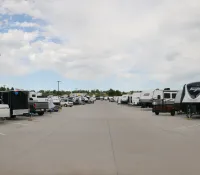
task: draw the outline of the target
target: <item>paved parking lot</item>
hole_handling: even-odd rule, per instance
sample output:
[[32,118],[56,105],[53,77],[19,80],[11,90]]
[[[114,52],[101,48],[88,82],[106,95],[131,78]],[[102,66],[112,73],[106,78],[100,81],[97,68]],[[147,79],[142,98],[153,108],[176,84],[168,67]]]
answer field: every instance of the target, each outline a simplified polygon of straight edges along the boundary
[[0,174],[5,175],[147,175],[179,175],[177,174],[186,175],[190,174],[195,175],[199,175],[200,169],[200,119],[187,120],[184,115],[172,117],[170,114],[155,115],[148,109],[141,109],[137,107],[130,107],[102,101],[98,101],[94,104],[80,106],[76,106],[72,108],[63,108],[62,112],[46,114],[42,117],[34,117],[34,121],[29,121],[23,117],[3,122],[0,122]]

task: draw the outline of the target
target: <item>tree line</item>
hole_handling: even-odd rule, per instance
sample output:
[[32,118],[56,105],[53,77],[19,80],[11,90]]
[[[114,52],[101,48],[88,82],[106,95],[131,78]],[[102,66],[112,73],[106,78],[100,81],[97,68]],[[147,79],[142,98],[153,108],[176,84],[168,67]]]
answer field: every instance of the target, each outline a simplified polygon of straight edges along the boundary
[[[122,91],[118,90],[111,89],[104,91],[97,89],[93,89],[95,90],[79,90],[69,91],[59,90],[61,91],[53,90],[42,90],[38,91],[41,92],[44,96],[53,95],[60,95],[60,96],[64,95],[68,95],[72,93],[84,93],[91,96],[91,95],[100,96],[120,96],[124,94],[131,93],[129,94],[133,93],[133,91],[127,92]],[[13,86],[12,88],[6,87],[0,87],[0,91],[5,91],[14,90]]]

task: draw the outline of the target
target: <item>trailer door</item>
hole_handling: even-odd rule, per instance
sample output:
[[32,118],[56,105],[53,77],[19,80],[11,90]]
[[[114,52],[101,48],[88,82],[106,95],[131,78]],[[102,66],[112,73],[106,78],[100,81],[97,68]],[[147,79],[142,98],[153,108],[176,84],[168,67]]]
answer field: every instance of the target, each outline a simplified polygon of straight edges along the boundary
[[24,91],[11,91],[10,94],[11,92],[10,96],[11,94],[11,105],[13,110],[20,109],[28,109],[28,92]]

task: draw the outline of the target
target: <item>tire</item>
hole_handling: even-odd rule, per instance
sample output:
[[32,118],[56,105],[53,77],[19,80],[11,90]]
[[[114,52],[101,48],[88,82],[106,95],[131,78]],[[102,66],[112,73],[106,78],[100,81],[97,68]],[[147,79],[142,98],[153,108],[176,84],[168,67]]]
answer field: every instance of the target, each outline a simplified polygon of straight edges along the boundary
[[40,116],[43,116],[44,114],[43,110],[42,112],[38,112],[39,117]]
[[13,115],[9,118],[14,119],[16,118],[16,115]]
[[67,107],[66,103],[65,105],[64,103],[64,107]]
[[189,120],[192,116],[194,114],[192,113],[192,109],[191,105],[188,105],[186,111],[186,115]]
[[159,115],[159,112],[157,111],[154,113],[157,115]]
[[171,112],[171,116],[175,116],[175,110],[172,110]]

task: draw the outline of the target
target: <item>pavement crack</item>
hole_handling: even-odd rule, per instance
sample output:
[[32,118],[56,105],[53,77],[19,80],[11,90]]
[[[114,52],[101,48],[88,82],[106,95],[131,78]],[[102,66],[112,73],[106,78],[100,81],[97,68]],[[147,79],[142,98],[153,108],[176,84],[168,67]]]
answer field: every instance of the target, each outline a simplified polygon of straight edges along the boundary
[[113,160],[116,168],[116,175],[119,175],[118,170],[118,166],[117,165],[115,153],[113,140],[112,137],[110,125],[108,120],[106,120],[108,126],[110,141],[111,147],[113,156]]

